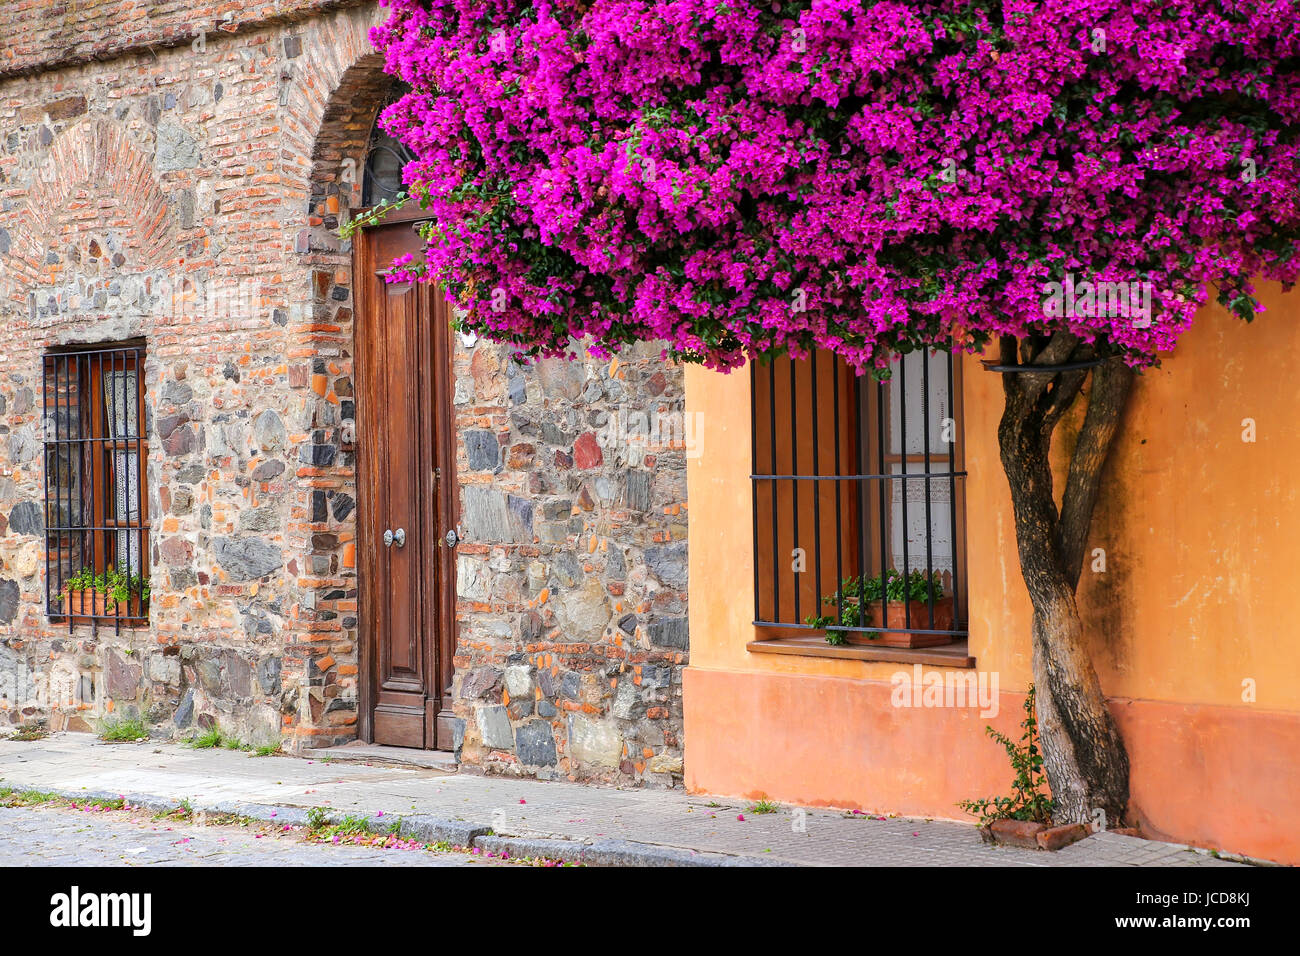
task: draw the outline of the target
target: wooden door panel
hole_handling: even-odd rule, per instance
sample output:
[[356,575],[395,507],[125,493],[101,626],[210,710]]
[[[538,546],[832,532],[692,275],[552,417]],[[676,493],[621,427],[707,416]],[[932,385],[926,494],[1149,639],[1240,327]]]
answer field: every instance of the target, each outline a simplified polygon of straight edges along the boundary
[[[366,230],[357,240],[358,465],[358,538],[363,656],[369,672],[363,675],[362,736],[375,742],[414,747],[450,746],[445,693],[451,678],[452,639],[450,601],[454,601],[454,557],[437,542],[456,519],[439,487],[438,474],[450,475],[450,363],[447,348],[447,310],[436,287],[423,283],[391,285],[375,274],[401,254],[419,251],[420,241],[409,223],[392,223]],[[405,544],[384,545],[384,532],[405,531]]]
[[381,307],[375,310],[382,320],[382,327],[375,330],[384,343],[378,371],[382,377],[384,406],[375,413],[384,437],[382,467],[385,473],[379,498],[384,504],[379,519],[385,531],[404,531],[408,537],[407,545],[385,545],[379,555],[378,593],[389,610],[387,639],[380,644],[380,679],[382,688],[421,694],[420,707],[424,690],[419,596],[421,591],[419,560],[410,538],[418,536],[419,456],[412,440],[400,440],[403,435],[415,440],[420,435],[412,370],[406,358],[418,333],[419,313],[415,287],[401,294],[389,286]]

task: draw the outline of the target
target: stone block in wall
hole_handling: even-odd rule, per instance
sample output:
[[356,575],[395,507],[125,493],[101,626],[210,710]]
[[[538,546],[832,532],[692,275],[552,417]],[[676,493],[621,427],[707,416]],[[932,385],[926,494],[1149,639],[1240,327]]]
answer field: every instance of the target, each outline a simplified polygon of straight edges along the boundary
[[559,358],[542,358],[535,362],[533,366],[543,391],[572,400],[578,398],[581,394],[586,373],[579,364]]
[[281,678],[283,663],[279,656],[269,655],[259,659],[254,669],[257,682],[261,693],[267,696],[277,696],[282,690]]
[[462,439],[466,453],[467,466],[472,471],[495,471],[500,464],[501,450],[500,444],[495,434],[484,429],[471,429],[464,432]]
[[457,570],[457,593],[463,599],[484,603],[490,599],[493,578],[485,560],[475,556],[458,553],[456,562]]
[[525,665],[513,665],[506,668],[504,674],[505,689],[512,699],[518,699],[523,698],[531,694],[533,689],[533,681],[530,668]]
[[23,707],[35,701],[37,696],[37,684],[26,654],[0,643],[0,704],[15,713],[20,712]]
[[607,591],[595,577],[587,579],[581,587],[561,594],[559,598],[559,622],[566,640],[573,641],[594,641],[600,638],[612,615]]
[[476,718],[480,739],[484,747],[500,750],[511,750],[514,746],[514,738],[510,720],[505,705],[482,705],[477,708]]
[[688,622],[686,618],[666,618],[650,622],[647,630],[650,642],[655,645],[687,650],[689,641]]
[[123,653],[114,649],[106,649],[102,656],[104,672],[104,691],[106,696],[116,701],[134,700],[141,692],[143,670],[140,663],[129,658]]
[[492,698],[499,693],[503,682],[503,674],[500,669],[489,666],[475,668],[465,674],[461,681],[458,696],[464,699],[471,700]]
[[277,412],[271,409],[265,409],[254,417],[252,425],[252,439],[257,448],[266,454],[275,454],[281,452],[287,447],[288,441],[287,431],[281,418]]
[[281,549],[262,538],[251,537],[247,538],[216,538],[213,542],[213,550],[218,565],[226,571],[232,581],[251,581],[271,574],[283,567],[283,554]]
[[557,753],[552,725],[548,720],[535,719],[526,721],[518,725],[515,731],[515,750],[520,762],[532,766],[554,766],[557,762]]
[[498,543],[512,540],[512,528],[510,512],[506,499],[505,493],[492,487],[473,485],[462,489],[462,519],[467,541],[474,543]]
[[42,536],[45,532],[45,527],[42,506],[34,501],[22,501],[15,505],[8,515],[8,526],[11,532],[21,535]]
[[622,735],[616,722],[610,719],[595,721],[581,715],[570,715],[568,723],[569,754],[573,760],[598,767],[615,768],[619,765],[623,747]]
[[172,718],[175,727],[180,730],[187,729],[192,723],[194,716],[194,706],[195,694],[193,689],[188,689],[182,696]]
[[158,654],[151,654],[148,658],[148,677],[149,681],[166,685],[178,686],[181,678],[181,669],[179,657],[175,655]]
[[666,545],[647,548],[645,552],[645,561],[650,570],[661,582],[670,587],[683,588],[687,586],[688,567],[687,558],[687,546],[684,541]]
[[630,680],[619,680],[611,712],[616,718],[627,720],[636,719],[645,715],[647,707],[641,695],[641,690]]
[[7,579],[0,579],[0,624],[11,624],[15,619],[20,606],[21,598],[20,589],[17,582]]
[[661,773],[679,775],[683,774],[683,758],[679,755],[663,753],[655,755],[647,764],[647,770],[652,773]]
[[199,145],[193,134],[178,124],[168,123],[158,127],[155,155],[155,168],[161,173],[191,169],[199,164]]

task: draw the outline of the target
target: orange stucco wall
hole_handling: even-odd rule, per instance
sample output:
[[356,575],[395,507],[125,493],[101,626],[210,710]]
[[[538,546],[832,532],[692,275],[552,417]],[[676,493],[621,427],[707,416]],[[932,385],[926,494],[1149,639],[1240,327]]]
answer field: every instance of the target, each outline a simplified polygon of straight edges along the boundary
[[[1265,313],[1250,326],[1210,306],[1161,367],[1140,376],[1109,467],[1089,547],[1105,550],[1105,572],[1085,567],[1080,596],[1094,659],[1132,757],[1133,810],[1152,835],[1300,864],[1300,655],[1296,580],[1300,559],[1300,294],[1264,287]],[[697,454],[688,463],[690,513],[691,665],[685,676],[685,758],[687,786],[695,790],[958,819],[957,799],[1006,792],[1011,774],[1001,749],[983,735],[986,723],[1013,730],[1030,674],[1029,605],[1019,573],[1008,492],[995,445],[1002,400],[1000,379],[967,358],[964,388],[971,655],[1000,688],[1000,714],[991,720],[970,708],[892,707],[890,677],[907,665],[750,653],[753,596],[749,464],[749,376],[687,369],[687,402],[697,427]],[[1244,419],[1254,421],[1254,442],[1243,441]]]

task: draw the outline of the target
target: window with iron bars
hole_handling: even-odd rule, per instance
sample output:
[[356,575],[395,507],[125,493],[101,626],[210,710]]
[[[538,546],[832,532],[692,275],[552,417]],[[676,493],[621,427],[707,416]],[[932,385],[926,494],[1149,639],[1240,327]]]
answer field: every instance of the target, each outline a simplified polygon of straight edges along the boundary
[[46,538],[46,611],[51,620],[95,626],[133,627],[147,625],[149,593],[147,462],[148,448],[144,424],[144,346],[130,344],[46,353],[44,360],[43,390]]
[[752,364],[752,485],[755,615],[759,641],[818,635],[831,644],[918,648],[947,644],[966,639],[964,488],[959,370],[948,352],[915,352],[895,358],[884,381],[858,375],[834,354],[822,350],[803,360],[783,358],[766,365]]

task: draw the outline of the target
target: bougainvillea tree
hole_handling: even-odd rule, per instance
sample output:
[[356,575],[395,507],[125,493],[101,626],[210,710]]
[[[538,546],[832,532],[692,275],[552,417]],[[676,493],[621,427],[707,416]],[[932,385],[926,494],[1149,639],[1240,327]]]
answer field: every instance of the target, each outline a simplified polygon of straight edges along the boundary
[[[431,213],[425,262],[399,263],[399,271],[436,280],[464,307],[463,327],[531,354],[565,354],[579,341],[599,354],[637,340],[661,340],[669,356],[726,370],[777,354],[830,349],[861,372],[885,373],[891,356],[923,347],[998,351],[1006,395],[999,444],[1012,495],[1022,571],[1033,605],[1033,664],[1046,766],[1061,819],[1085,819],[1096,807],[1119,819],[1128,801],[1128,760],[1087,653],[1075,595],[1101,474],[1136,369],[1156,363],[1211,296],[1247,320],[1258,310],[1253,280],[1293,281],[1299,269],[1300,32],[1293,0],[824,0],[754,3],[737,0],[388,0],[392,16],[373,39],[410,90],[382,119],[418,156],[404,173],[410,191]],[[1058,506],[1049,461],[1052,432],[1081,394],[1088,402]]]

